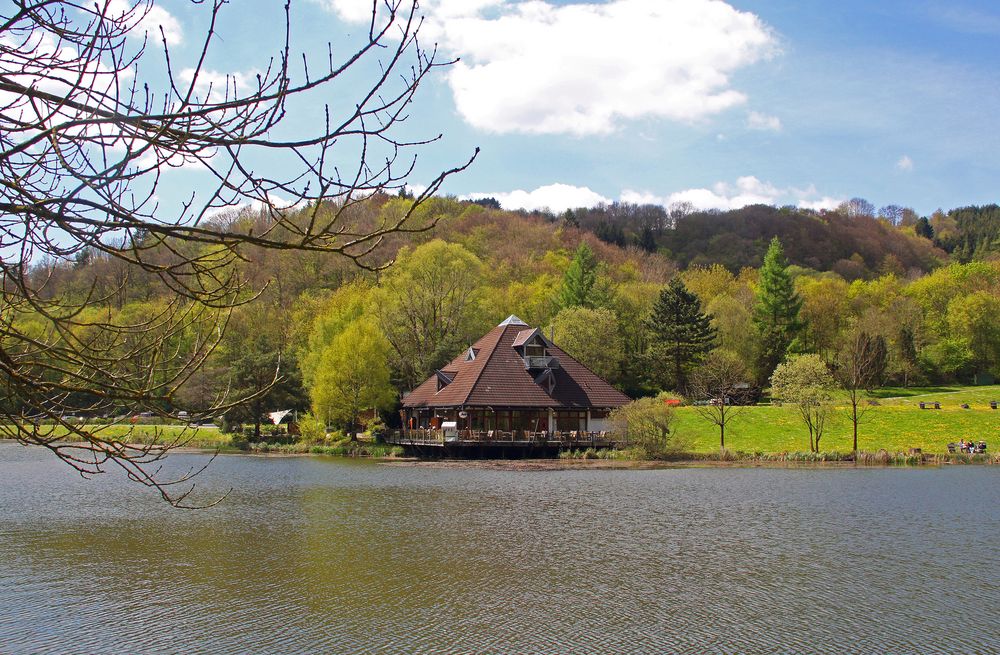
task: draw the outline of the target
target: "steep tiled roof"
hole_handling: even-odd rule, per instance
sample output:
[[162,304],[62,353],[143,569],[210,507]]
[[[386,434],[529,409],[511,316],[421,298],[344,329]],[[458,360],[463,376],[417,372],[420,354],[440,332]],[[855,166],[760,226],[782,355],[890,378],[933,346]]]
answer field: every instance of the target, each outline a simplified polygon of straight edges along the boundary
[[558,359],[560,366],[551,370],[556,383],[551,395],[534,380],[538,373],[525,370],[524,360],[515,348],[515,341],[521,336],[519,345],[536,332],[512,316],[485,335],[471,346],[479,351],[475,359],[467,361],[465,351],[442,369],[450,374],[454,371],[453,381],[438,391],[438,375],[433,375],[404,398],[404,407],[447,407],[470,406],[559,408],[565,409],[605,408],[622,406],[630,399],[553,344],[549,344],[548,354]]

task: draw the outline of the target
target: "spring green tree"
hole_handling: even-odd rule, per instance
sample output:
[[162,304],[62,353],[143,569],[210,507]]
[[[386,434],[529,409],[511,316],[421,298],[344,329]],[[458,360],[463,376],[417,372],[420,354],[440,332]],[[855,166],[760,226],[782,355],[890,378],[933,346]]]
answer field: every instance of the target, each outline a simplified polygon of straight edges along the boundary
[[691,369],[699,364],[715,345],[716,330],[711,324],[711,316],[703,313],[701,303],[697,297],[687,289],[679,278],[674,278],[662,291],[653,307],[649,322],[652,342],[649,354],[653,362],[652,370],[662,388],[684,389]]
[[826,422],[832,411],[831,401],[836,382],[827,366],[819,356],[814,354],[793,356],[777,366],[771,378],[771,397],[794,405],[808,429],[810,451],[818,453]]
[[759,282],[753,312],[753,324],[758,347],[755,359],[755,372],[760,383],[766,380],[785,357],[794,340],[803,330],[804,324],[800,316],[802,301],[794,289],[780,241],[775,237],[771,241],[759,273]]
[[559,305],[564,308],[577,306],[590,307],[594,306],[593,292],[597,278],[598,263],[589,245],[585,241],[580,243],[571,262],[564,275],[562,286],[559,293]]
[[404,388],[413,388],[483,333],[486,327],[481,305],[483,282],[483,265],[480,259],[461,245],[436,239],[413,249],[405,248],[401,250],[395,265],[386,273],[375,303],[379,326],[392,348],[395,369]]
[[613,312],[604,308],[592,309],[584,307],[569,307],[561,310],[554,319],[550,327],[558,346],[601,377],[611,382],[617,382],[620,375],[624,351],[617,318]]
[[348,325],[330,344],[323,352],[314,375],[314,383],[310,390],[313,414],[325,422],[333,422],[346,427],[354,439],[360,413],[370,409],[383,410],[391,407],[396,398],[396,392],[390,380],[389,356],[390,344],[372,320],[362,318]]

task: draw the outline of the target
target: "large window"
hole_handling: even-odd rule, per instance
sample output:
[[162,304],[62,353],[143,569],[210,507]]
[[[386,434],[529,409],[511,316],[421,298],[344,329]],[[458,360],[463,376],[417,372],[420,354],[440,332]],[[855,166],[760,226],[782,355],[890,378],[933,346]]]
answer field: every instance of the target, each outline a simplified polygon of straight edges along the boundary
[[558,411],[556,414],[556,429],[560,431],[581,431],[586,429],[586,411]]

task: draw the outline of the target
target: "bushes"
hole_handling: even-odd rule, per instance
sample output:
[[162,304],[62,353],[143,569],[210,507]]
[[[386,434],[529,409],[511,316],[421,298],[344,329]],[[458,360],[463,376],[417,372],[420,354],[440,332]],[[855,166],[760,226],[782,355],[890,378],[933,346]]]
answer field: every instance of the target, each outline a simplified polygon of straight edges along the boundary
[[610,414],[609,419],[616,434],[623,440],[646,452],[646,458],[659,459],[674,455],[685,450],[690,444],[673,430],[674,416],[673,409],[665,403],[663,397],[639,399],[616,409]]
[[386,458],[399,457],[404,455],[403,447],[366,443],[347,440],[329,445],[311,444],[300,442],[291,444],[262,442],[246,444],[245,450],[256,453],[305,454],[314,454],[351,457]]

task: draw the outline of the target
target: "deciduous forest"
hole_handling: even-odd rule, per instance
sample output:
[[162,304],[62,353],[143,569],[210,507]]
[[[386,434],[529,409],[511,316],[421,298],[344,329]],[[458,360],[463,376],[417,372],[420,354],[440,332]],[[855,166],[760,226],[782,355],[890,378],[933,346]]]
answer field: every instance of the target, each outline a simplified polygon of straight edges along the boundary
[[[763,389],[787,354],[816,354],[836,373],[859,334],[878,353],[869,385],[991,381],[1000,370],[1000,207],[966,207],[921,218],[911,210],[890,207],[877,211],[858,199],[829,212],[757,206],[722,213],[621,204],[556,213],[503,211],[495,202],[435,198],[420,206],[414,222],[435,226],[423,232],[389,236],[361,261],[366,269],[340,256],[278,249],[246,250],[243,259],[225,264],[248,283],[246,302],[228,310],[222,341],[206,358],[203,366],[169,397],[163,410],[199,411],[227,396],[251,399],[227,411],[226,420],[258,425],[264,412],[290,408],[344,428],[375,407],[391,425],[400,396],[511,313],[544,329],[571,354],[635,398],[668,390],[688,394],[692,372],[715,350],[741,365],[747,379]],[[41,341],[88,338],[88,323],[108,320],[154,332],[160,327],[148,321],[176,304],[152,271],[128,269],[108,254],[85,249],[71,261],[52,259],[35,265],[30,273],[48,295],[82,307],[71,334],[49,334],[27,305],[4,317]],[[393,221],[412,206],[405,197],[378,195],[350,207],[319,207],[319,211],[344,211],[358,230]],[[172,355],[200,347],[199,321],[191,319],[189,331],[177,330],[141,363],[157,375],[169,376]],[[219,230],[263,233],[272,229],[270,214],[245,208],[218,215],[212,221]],[[211,310],[185,299],[190,317]],[[165,262],[172,256],[168,241],[157,245]],[[52,372],[72,363],[51,361]]]

